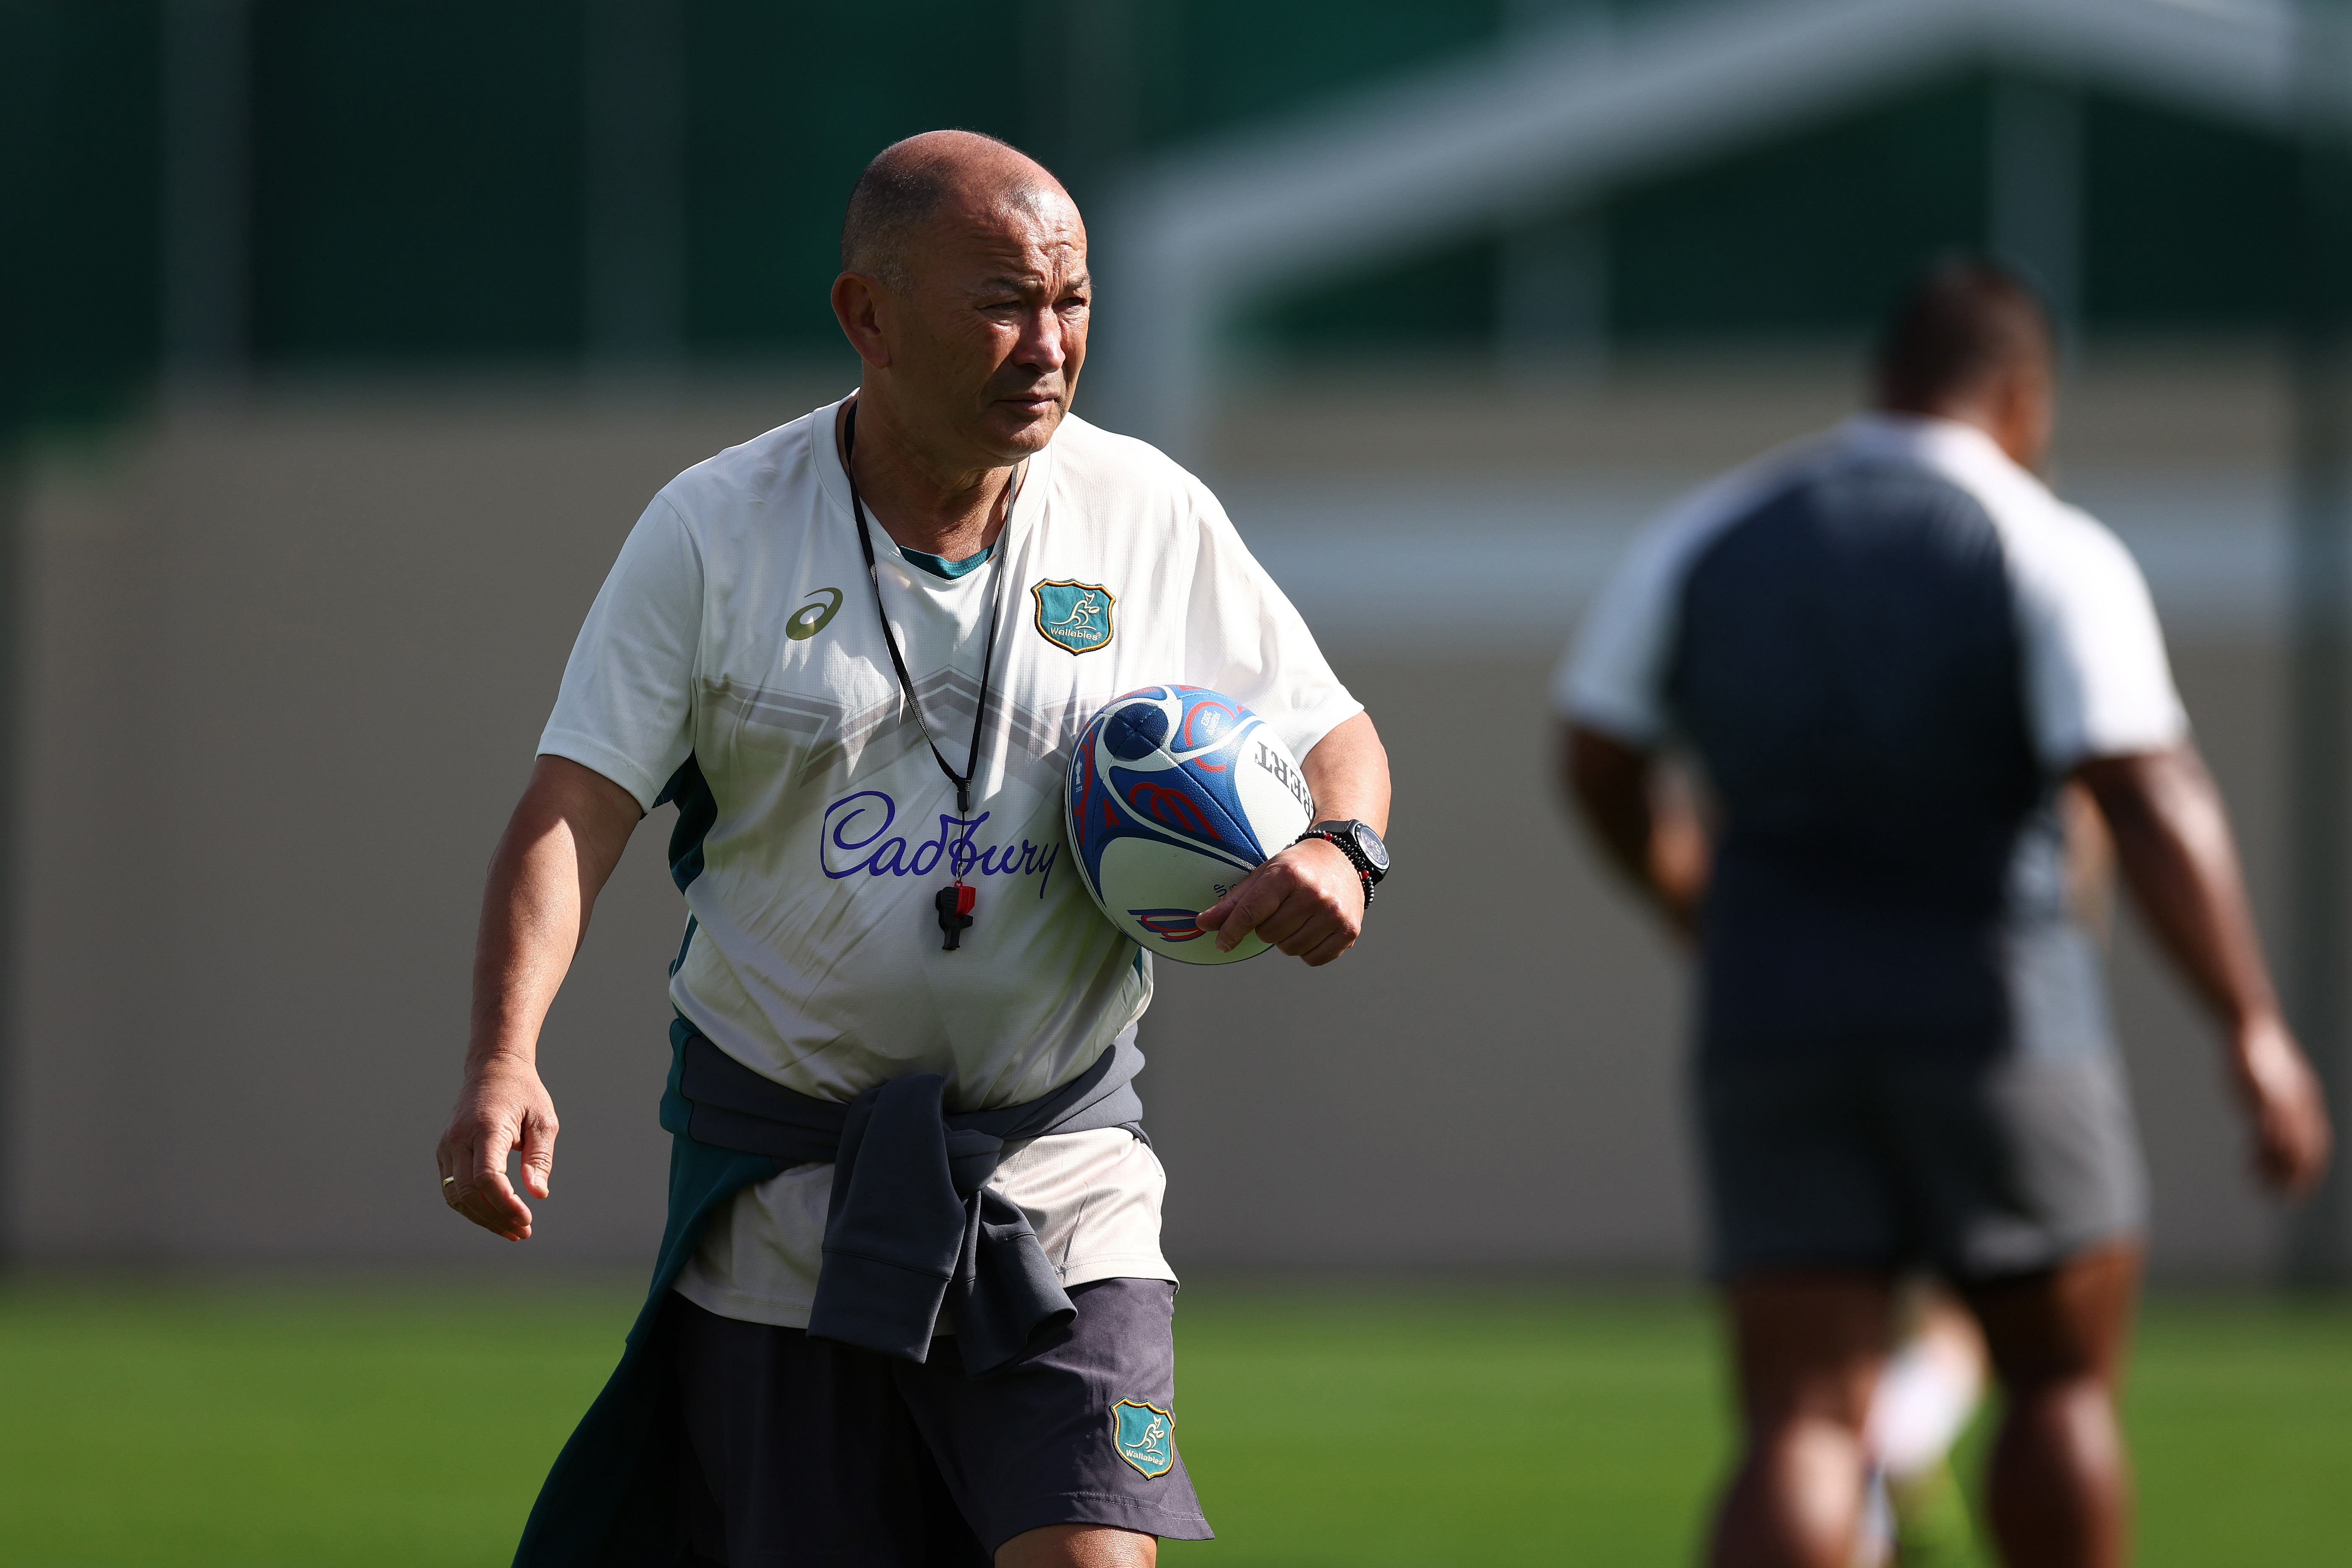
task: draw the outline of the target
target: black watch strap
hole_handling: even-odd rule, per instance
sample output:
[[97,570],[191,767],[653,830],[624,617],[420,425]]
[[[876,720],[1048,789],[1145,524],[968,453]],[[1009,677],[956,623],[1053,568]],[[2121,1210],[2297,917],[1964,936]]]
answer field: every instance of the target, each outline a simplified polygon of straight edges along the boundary
[[1363,886],[1367,909],[1374,900],[1377,883],[1373,868],[1368,858],[1349,836],[1339,830],[1315,826],[1301,834],[1296,842],[1302,843],[1309,839],[1318,839],[1330,843],[1340,849],[1358,874]]

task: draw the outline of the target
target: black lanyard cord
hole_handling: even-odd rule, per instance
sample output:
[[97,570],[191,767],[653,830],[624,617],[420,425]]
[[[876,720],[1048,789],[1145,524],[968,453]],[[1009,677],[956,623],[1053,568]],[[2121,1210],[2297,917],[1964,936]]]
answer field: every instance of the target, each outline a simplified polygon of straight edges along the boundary
[[991,611],[972,735],[965,770],[960,776],[948,763],[933,738],[921,710],[882,598],[875,552],[854,472],[854,450],[857,405],[853,401],[845,413],[845,470],[883,635],[904,697],[942,773],[956,789],[959,818],[970,817],[969,788],[976,771],[990,695],[993,649],[1000,620],[1003,564],[1013,507],[1017,500],[1018,489],[1008,489],[1004,530],[997,540],[990,595]]

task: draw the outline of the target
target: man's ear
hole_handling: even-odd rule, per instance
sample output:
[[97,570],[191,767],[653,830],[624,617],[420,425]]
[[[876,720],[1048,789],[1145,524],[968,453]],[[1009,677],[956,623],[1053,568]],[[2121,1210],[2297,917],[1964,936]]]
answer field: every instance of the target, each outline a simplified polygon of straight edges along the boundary
[[892,362],[885,327],[886,316],[893,303],[885,291],[868,277],[845,271],[836,278],[830,296],[834,312],[850,343],[867,365],[886,369]]
[[1998,443],[2020,467],[2038,471],[2045,458],[2054,416],[2054,372],[2043,365],[2021,363],[2005,371],[1996,383],[1991,401],[1996,427],[1993,433]]

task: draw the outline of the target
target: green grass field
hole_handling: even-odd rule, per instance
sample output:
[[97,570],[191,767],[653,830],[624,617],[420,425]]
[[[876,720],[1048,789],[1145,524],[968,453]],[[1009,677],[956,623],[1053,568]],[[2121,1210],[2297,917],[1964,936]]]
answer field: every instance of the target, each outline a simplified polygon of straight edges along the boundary
[[[546,1463],[607,1372],[635,1301],[616,1284],[456,1294],[415,1281],[195,1287],[21,1283],[0,1294],[0,1561],[14,1568],[503,1564]],[[1180,1440],[1222,1541],[1167,1551],[1177,1565],[1678,1564],[1692,1561],[1702,1510],[1727,1444],[1712,1319],[1699,1298],[1667,1291],[1265,1289],[1195,1285],[1180,1308]],[[2352,1309],[2160,1295],[2148,1309],[2128,1413],[2141,1474],[2141,1563],[2147,1568],[2352,1563]]]

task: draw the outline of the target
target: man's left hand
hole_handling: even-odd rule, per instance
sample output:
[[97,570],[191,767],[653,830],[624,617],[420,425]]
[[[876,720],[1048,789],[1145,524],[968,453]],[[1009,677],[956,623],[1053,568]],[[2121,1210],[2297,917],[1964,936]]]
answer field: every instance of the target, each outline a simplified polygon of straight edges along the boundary
[[1344,852],[1326,839],[1311,839],[1294,845],[1255,868],[1233,892],[1198,916],[1201,929],[1214,931],[1219,951],[1229,952],[1253,931],[1266,942],[1314,967],[1331,963],[1355,942],[1362,927],[1367,900],[1362,879]]

